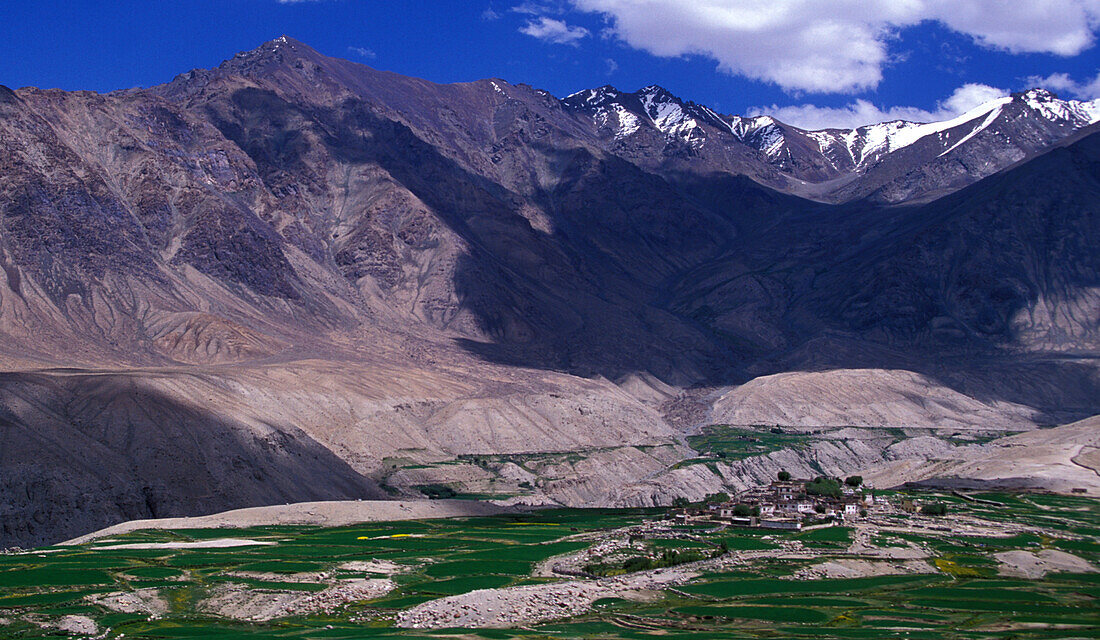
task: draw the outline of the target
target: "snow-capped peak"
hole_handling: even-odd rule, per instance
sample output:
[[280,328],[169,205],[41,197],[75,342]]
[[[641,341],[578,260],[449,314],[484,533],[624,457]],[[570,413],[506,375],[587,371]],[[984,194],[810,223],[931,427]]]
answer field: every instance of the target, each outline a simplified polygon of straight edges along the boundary
[[1077,124],[1082,123],[1090,124],[1100,120],[1100,100],[1087,101],[1061,100],[1054,94],[1044,89],[1032,89],[1019,94],[1019,98],[1029,107],[1047,120],[1054,121],[1065,121]]
[[562,101],[564,105],[573,109],[590,112],[596,124],[601,128],[613,129],[615,139],[621,139],[630,136],[641,127],[641,119],[623,104],[626,100],[626,95],[611,85],[606,85],[598,88],[583,90],[570,95]]
[[[698,149],[707,141],[707,125],[730,133],[735,139],[760,151],[772,162],[781,164],[801,154],[818,153],[837,170],[863,170],[887,155],[934,136],[941,156],[950,153],[993,125],[1009,105],[1015,102],[1055,125],[1077,128],[1100,121],[1100,100],[1086,101],[1062,100],[1048,90],[1036,89],[988,101],[956,117],[934,122],[891,121],[867,125],[852,129],[830,129],[807,131],[786,125],[769,116],[723,116],[705,106],[683,101],[659,85],[649,85],[628,95],[610,85],[574,93],[563,100],[565,106],[591,114],[600,126],[612,129],[616,138],[626,138],[649,124],[671,139],[678,139]],[[801,141],[794,144],[792,136]]]
[[[835,165],[839,156],[849,158],[842,162],[858,170],[865,167],[886,155],[912,145],[928,136],[940,134],[984,117],[982,121],[969,131],[958,141],[944,140],[953,144],[944,153],[948,152],[986,128],[997,118],[1004,106],[1012,101],[1011,96],[986,102],[963,114],[951,119],[937,122],[923,123],[898,120],[867,125],[848,130],[829,129],[814,131],[794,130],[814,142],[821,153]],[[758,116],[749,123],[738,123],[743,129],[742,140],[771,157],[776,157],[782,152],[785,135],[773,119],[767,116]]]
[[606,85],[598,88],[582,90],[566,97],[563,101],[569,106],[576,108],[594,108],[604,106],[612,102],[619,102],[624,94],[614,87],[610,85]]
[[[1052,93],[1043,89],[1033,89],[1016,95],[998,98],[985,102],[962,114],[946,120],[927,123],[896,121],[868,125],[840,133],[857,166],[861,166],[888,153],[907,147],[931,135],[945,135],[950,130],[972,123],[973,127],[957,140],[944,139],[949,145],[940,155],[946,155],[993,124],[1006,106],[1018,99],[1042,117],[1051,121],[1068,123],[1075,126],[1084,126],[1100,120],[1100,101],[1084,102],[1062,100]],[[829,133],[825,132],[806,132],[811,135]]]
[[985,128],[999,115],[1002,108],[1013,100],[1010,96],[996,99],[984,103],[954,118],[944,121],[928,123],[914,123],[901,121],[869,126],[860,129],[887,128],[885,136],[886,152],[891,152],[911,145],[924,137],[946,131],[965,124],[986,115],[984,122],[969,133],[967,137],[971,137]]
[[638,131],[642,126],[644,120],[648,120],[652,125],[667,136],[681,139],[696,147],[700,146],[705,138],[698,120],[691,115],[680,100],[658,85],[649,85],[632,94],[625,94],[608,84],[599,88],[580,91],[568,96],[562,101],[566,107],[591,113],[599,127],[612,127],[611,114],[615,115],[615,138],[624,138]]
[[647,96],[659,101],[676,101],[677,99],[671,92],[658,85],[653,84],[642,88],[636,94],[640,96]]
[[639,92],[642,103],[646,113],[660,129],[667,132],[668,127],[679,125],[686,118],[681,105],[671,95],[660,91],[651,90],[647,88]]
[[771,116],[751,116],[747,117],[739,116],[733,116],[728,125],[731,129],[731,133],[740,139],[744,139],[745,137],[758,129],[776,124],[776,122]]
[[650,85],[637,92],[645,113],[657,128],[668,136],[680,138],[696,148],[702,145],[705,140],[705,136],[698,120],[691,115],[685,108],[685,104],[665,89],[656,85]]

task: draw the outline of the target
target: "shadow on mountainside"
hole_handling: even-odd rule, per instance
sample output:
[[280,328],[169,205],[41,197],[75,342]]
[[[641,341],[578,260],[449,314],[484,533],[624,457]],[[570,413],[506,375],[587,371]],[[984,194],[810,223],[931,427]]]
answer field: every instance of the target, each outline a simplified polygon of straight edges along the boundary
[[[441,315],[472,314],[479,330],[457,341],[468,352],[492,362],[618,379],[643,371],[672,384],[735,385],[763,371],[898,367],[917,371],[974,396],[1047,408],[1049,382],[1038,375],[1032,384],[983,383],[966,373],[977,363],[1009,362],[1027,352],[1061,351],[1076,344],[1084,357],[1097,352],[1095,288],[1100,286],[1097,228],[1097,135],[921,207],[880,207],[869,203],[829,206],[777,194],[745,179],[726,176],[658,176],[612,156],[601,156],[551,138],[516,142],[540,154],[555,180],[525,196],[465,169],[402,124],[377,115],[361,101],[347,100],[337,108],[297,107],[259,89],[241,89],[232,98],[247,114],[250,127],[219,125],[268,175],[301,165],[311,148],[295,127],[310,126],[331,156],[351,165],[377,164],[425,205],[465,246],[452,270],[457,304]],[[1037,370],[1053,367],[1051,380],[1065,380],[1064,369],[1088,373],[1088,361],[1047,359]],[[829,353],[812,353],[822,336],[837,336],[861,346]],[[535,227],[522,209],[533,206],[548,216],[549,229]],[[1019,319],[1040,304],[1056,306],[1029,323]]]
[[343,460],[296,428],[288,425],[246,424],[188,402],[146,382],[140,374],[0,373],[0,466],[4,468],[0,489],[0,545],[33,545],[55,542],[126,520],[211,513],[233,508],[292,502],[385,497],[375,483],[352,470]]
[[1002,399],[1039,408],[1054,423],[1100,411],[1097,355],[1100,351],[1100,228],[1100,135],[1093,134],[927,205],[884,208],[862,203],[787,216],[780,227],[766,229],[719,258],[696,267],[675,284],[669,305],[681,314],[698,318],[741,341],[757,340],[772,348],[750,370],[752,374],[844,368],[903,368],[921,373],[967,395],[990,402]]
[[[689,265],[718,252],[734,232],[732,223],[685,200],[672,184],[616,158],[598,159],[586,150],[541,147],[563,176],[563,187],[534,196],[535,204],[552,216],[553,230],[538,230],[520,211],[532,201],[465,169],[416,136],[407,126],[375,115],[362,102],[346,101],[340,109],[299,108],[258,89],[241,89],[232,96],[238,108],[261,110],[242,117],[251,127],[218,123],[219,127],[255,160],[263,176],[302,164],[308,145],[289,142],[303,134],[281,133],[285,127],[311,128],[334,158],[353,165],[376,164],[427,207],[435,219],[460,239],[465,249],[452,269],[457,308],[443,311],[444,318],[467,312],[475,318],[478,332],[459,343],[478,356],[506,363],[616,378],[637,371],[653,371],[665,380],[684,381],[722,375],[735,355],[695,323],[665,311],[655,304],[665,283]],[[265,113],[271,109],[279,113],[275,130]],[[382,260],[400,261],[399,255],[380,252]],[[278,140],[287,141],[276,150],[270,147]]]

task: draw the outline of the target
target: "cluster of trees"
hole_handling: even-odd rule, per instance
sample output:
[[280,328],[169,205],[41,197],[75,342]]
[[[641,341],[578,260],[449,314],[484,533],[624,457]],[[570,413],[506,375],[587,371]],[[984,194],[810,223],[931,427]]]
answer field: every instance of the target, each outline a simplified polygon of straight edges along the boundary
[[700,502],[692,503],[687,497],[678,497],[673,500],[672,507],[687,507],[696,504],[722,504],[730,501],[730,496],[724,492],[716,492],[718,493],[707,494]]
[[[841,482],[839,478],[831,478],[823,476],[819,476],[806,485],[806,490],[809,495],[821,495],[839,497],[842,493],[841,486]],[[856,488],[862,486],[864,479],[860,476],[854,475],[846,478],[843,483],[849,487]],[[791,481],[792,477],[788,471],[784,470],[777,473],[778,481],[785,482]]]
[[456,497],[457,493],[452,487],[441,484],[429,484],[416,487],[419,491],[430,499],[447,499]]
[[922,505],[919,512],[924,515],[939,516],[946,515],[948,511],[946,503],[933,503]]
[[756,516],[760,516],[760,510],[759,506],[752,506],[745,504],[737,504],[733,510],[733,515],[741,517]]
[[842,497],[842,488],[838,479],[820,476],[806,484],[805,490],[808,495],[824,496],[838,498]]
[[594,575],[616,575],[659,568],[664,568],[720,556],[729,550],[724,542],[720,547],[709,554],[700,550],[679,550],[665,549],[657,557],[645,556],[635,556],[628,558],[621,563],[595,563],[584,566],[584,570]]

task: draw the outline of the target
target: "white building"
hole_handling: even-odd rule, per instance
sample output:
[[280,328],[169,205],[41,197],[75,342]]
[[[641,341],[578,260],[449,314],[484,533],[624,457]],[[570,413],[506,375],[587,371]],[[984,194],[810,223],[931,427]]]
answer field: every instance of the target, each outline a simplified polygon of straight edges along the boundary
[[759,526],[763,528],[786,530],[802,530],[802,524],[799,520],[785,519],[774,519],[772,520],[761,520]]

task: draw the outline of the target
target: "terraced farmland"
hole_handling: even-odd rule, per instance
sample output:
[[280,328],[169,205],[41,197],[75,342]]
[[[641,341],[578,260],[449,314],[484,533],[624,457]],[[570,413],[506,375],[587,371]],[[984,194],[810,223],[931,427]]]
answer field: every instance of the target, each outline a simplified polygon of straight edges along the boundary
[[[857,525],[788,533],[673,525],[656,510],[552,510],[506,516],[374,523],[339,528],[271,527],[136,532],[75,546],[59,546],[0,556],[0,637],[95,636],[105,638],[315,638],[428,637],[451,638],[1055,638],[1100,636],[1100,573],[1100,509],[1092,499],[1039,495],[985,495],[1004,506],[972,503],[952,496],[935,497],[949,504],[952,516],[938,519],[891,513]],[[685,549],[699,550],[707,559],[658,570],[589,579],[565,573],[595,558],[620,558]],[[504,614],[529,618],[503,625]],[[470,628],[447,628],[452,619]]]
[[787,448],[797,449],[806,447],[807,439],[802,433],[784,433],[782,429],[766,430],[762,427],[753,429],[716,424],[705,427],[699,434],[687,437],[687,441],[692,448],[703,453],[711,454],[722,459],[737,460],[781,450]]

